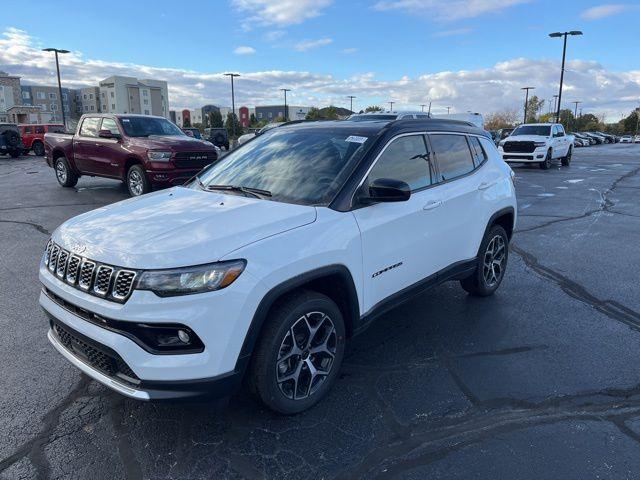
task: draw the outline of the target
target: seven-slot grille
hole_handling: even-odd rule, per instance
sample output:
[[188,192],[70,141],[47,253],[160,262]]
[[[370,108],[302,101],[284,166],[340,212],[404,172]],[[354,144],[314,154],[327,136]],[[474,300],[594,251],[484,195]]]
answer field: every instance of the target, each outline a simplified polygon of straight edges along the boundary
[[132,291],[136,275],[135,271],[98,263],[69,252],[50,240],[44,253],[44,262],[50,272],[66,283],[93,295],[122,303],[126,302]]

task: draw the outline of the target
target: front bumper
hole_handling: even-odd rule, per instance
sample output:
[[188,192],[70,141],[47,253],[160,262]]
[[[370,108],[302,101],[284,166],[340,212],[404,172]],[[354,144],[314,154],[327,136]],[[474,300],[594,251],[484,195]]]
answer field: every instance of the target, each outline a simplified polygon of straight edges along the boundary
[[178,169],[174,170],[150,170],[146,172],[149,179],[156,188],[165,188],[182,185],[198,173],[202,169],[190,169],[186,170],[182,169]]
[[524,163],[531,162],[536,162],[536,163],[544,161],[547,151],[547,147],[537,147],[534,151],[530,153],[518,152],[505,152],[502,147],[498,149],[504,161],[508,163],[511,162],[515,163],[524,162]]

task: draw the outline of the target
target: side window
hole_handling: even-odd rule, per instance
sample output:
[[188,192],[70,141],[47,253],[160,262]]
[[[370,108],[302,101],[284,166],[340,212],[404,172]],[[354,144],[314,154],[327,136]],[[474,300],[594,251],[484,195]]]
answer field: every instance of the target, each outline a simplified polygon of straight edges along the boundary
[[421,119],[426,119],[430,118],[429,115],[425,114],[418,114],[417,113],[416,118]]
[[450,180],[468,173],[475,169],[470,149],[465,136],[452,134],[433,134],[429,136],[436,158],[442,181]]
[[102,121],[101,130],[109,130],[112,134],[116,135],[119,135],[120,133],[116,123],[114,119],[108,118],[104,118]]
[[414,190],[426,187],[432,184],[432,175],[428,152],[423,135],[411,135],[395,139],[389,144],[379,158],[369,174],[368,179],[369,184],[378,179],[386,178],[404,181]]
[[479,140],[482,146],[486,156],[488,158],[489,155],[499,155],[495,143],[487,138],[483,137],[480,137]]
[[86,118],[83,122],[80,131],[80,135],[86,137],[98,137],[98,126],[101,118]]
[[474,165],[477,167],[481,165],[488,157],[482,146],[478,137],[469,136],[468,138],[471,148],[474,161]]
[[37,126],[35,127],[34,128],[34,132],[37,134],[44,134],[45,132],[44,126]]
[[562,125],[557,125],[556,127],[558,132],[558,136],[562,137],[566,134],[565,133],[564,129]]
[[31,134],[32,132],[32,128],[30,127],[25,127],[24,129],[24,133],[27,134]]

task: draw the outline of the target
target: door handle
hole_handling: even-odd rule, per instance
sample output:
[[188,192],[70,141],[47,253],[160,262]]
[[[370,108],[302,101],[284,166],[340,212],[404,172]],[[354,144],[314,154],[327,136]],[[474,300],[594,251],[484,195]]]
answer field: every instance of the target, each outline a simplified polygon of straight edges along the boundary
[[496,181],[491,181],[493,182],[483,182],[478,185],[477,189],[480,190],[485,190],[491,187],[497,183]]
[[442,205],[442,201],[440,200],[434,200],[427,203],[427,204],[423,206],[423,210],[431,210],[441,206]]

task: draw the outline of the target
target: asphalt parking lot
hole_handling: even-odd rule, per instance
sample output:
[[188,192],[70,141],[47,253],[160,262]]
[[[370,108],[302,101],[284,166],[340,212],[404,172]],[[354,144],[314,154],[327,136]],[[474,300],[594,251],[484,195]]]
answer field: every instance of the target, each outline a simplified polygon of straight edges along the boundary
[[273,478],[540,479],[637,478],[640,471],[640,238],[640,145],[617,144],[578,149],[569,168],[554,167],[546,172],[535,167],[515,166],[519,206],[519,222],[504,283],[494,298],[469,298],[455,282],[440,286],[385,316],[351,344],[341,377],[327,399],[309,412],[289,418],[273,414],[241,391],[222,412],[209,405],[149,404],[125,399],[83,376],[47,343],[47,322],[38,305],[37,265],[50,232],[69,217],[127,197],[123,185],[104,179],[81,179],[76,189],[61,189],[42,158],[29,156],[15,160],[0,156],[0,359],[0,479],[45,478],[91,479],[139,478]]

